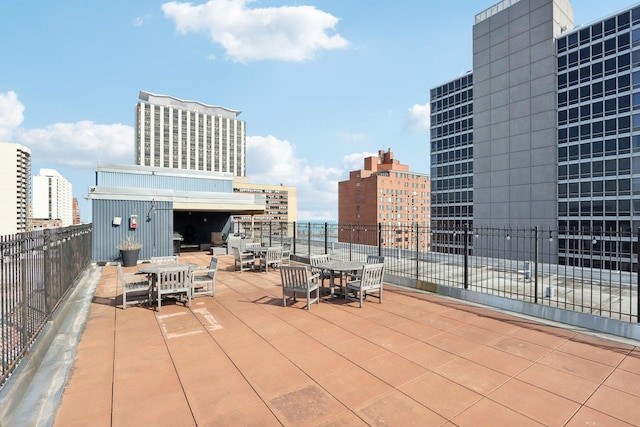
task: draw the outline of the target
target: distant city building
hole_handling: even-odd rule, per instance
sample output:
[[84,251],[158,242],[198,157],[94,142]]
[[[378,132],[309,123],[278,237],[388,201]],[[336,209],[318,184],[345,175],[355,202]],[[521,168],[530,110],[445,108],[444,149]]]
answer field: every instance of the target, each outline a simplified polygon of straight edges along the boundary
[[253,194],[258,194],[266,196],[266,204],[264,214],[252,216],[247,215],[235,216],[234,219],[237,224],[241,224],[246,234],[255,235],[265,231],[268,227],[272,227],[272,233],[280,233],[280,227],[288,227],[288,223],[297,222],[297,188],[281,185],[270,185],[249,183],[248,179],[241,177],[234,178],[233,190],[238,193]]
[[[398,160],[394,159],[391,151],[379,150],[378,156],[372,156],[364,159],[364,169],[349,172],[349,180],[339,182],[338,223],[373,226],[380,223],[384,225],[405,227],[408,232],[410,226],[428,227],[430,223],[430,175],[410,171],[408,165],[400,164]],[[392,232],[390,227],[388,232],[394,234],[383,234],[382,245],[387,247],[410,248],[415,247],[416,242],[412,241],[414,233],[399,233],[396,227]],[[429,250],[428,233],[420,233],[421,241],[417,243],[420,250]],[[358,241],[358,236],[346,236],[344,229],[339,236],[340,241]],[[373,244],[370,242],[361,241],[365,244]]]
[[51,228],[62,227],[62,221],[59,219],[41,219],[33,218],[31,219],[32,229],[47,228]]
[[29,219],[31,182],[31,150],[24,146],[12,143],[0,142],[0,200],[2,200],[2,209],[0,209],[0,235],[7,235],[27,231],[31,228]]
[[[638,262],[629,255],[633,242],[629,234],[640,226],[640,163],[637,159],[640,145],[640,6],[623,10],[592,23],[574,27],[572,6],[570,0],[504,0],[476,15],[473,30],[473,72],[431,89],[431,134],[432,222],[434,229],[451,227],[433,238],[432,249],[446,252],[460,252],[463,244],[454,231],[465,225],[477,227],[538,229],[548,235],[551,255],[546,261],[569,265],[634,271]],[[498,256],[501,248],[481,247],[471,240],[473,253],[482,256]],[[617,246],[601,236],[623,232],[628,240]],[[528,251],[532,248],[517,248],[516,251]]]
[[461,244],[454,237],[454,230],[461,230],[464,225],[473,226],[473,181],[474,177],[473,158],[473,76],[470,72],[462,76],[431,90],[431,205],[431,226],[433,233],[431,244],[431,250],[439,252],[456,252]]
[[141,101],[136,106],[135,149],[135,164],[146,166],[202,171],[227,172],[237,176],[246,176],[246,135],[245,122],[238,119],[240,111],[209,105],[194,101],[187,101],[164,95],[158,95],[140,91],[139,97]]
[[74,197],[73,200],[73,223],[74,225],[82,223],[81,222],[81,214],[80,207],[78,201],[78,199]]
[[72,187],[71,183],[62,176],[56,170],[50,169],[41,169],[38,175],[33,176],[32,218],[40,220],[60,220],[60,226],[64,227],[73,225],[73,204]]

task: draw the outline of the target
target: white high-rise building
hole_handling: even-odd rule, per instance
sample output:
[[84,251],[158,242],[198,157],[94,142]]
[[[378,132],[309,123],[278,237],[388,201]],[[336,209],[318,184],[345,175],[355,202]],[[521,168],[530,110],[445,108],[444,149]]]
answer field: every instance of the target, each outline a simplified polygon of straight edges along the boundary
[[40,169],[39,175],[33,176],[32,218],[37,219],[60,220],[63,227],[73,225],[73,204],[72,187],[71,183],[62,176],[56,170],[50,169]]
[[194,101],[187,101],[169,96],[140,91],[139,97],[141,101],[136,106],[135,160],[137,165],[182,169],[233,173],[234,176],[246,176],[246,135],[245,122],[237,119],[240,112],[222,107],[209,105]]
[[0,200],[2,200],[2,209],[0,209],[0,235],[8,235],[28,231],[29,227],[29,210],[31,167],[31,150],[27,147],[14,143],[0,142]]

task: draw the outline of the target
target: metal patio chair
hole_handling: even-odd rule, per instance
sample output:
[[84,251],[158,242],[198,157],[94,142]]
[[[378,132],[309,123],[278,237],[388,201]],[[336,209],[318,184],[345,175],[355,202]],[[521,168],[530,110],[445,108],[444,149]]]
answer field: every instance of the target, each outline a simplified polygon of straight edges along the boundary
[[150,282],[147,276],[138,274],[130,274],[132,273],[125,274],[120,263],[118,262],[117,267],[118,276],[121,283],[122,291],[122,309],[125,309],[129,305],[144,303],[148,303],[149,299],[149,294]]
[[192,298],[205,295],[215,296],[215,282],[218,262],[218,258],[212,257],[208,268],[201,268],[192,270]]
[[282,247],[269,247],[265,252],[261,253],[259,260],[259,270],[267,272],[269,268],[277,268],[282,266]]
[[[384,263],[384,261],[385,257],[383,256],[372,255],[368,255],[366,260],[366,264],[371,264]],[[350,274],[349,280],[358,280],[361,278],[361,274]]]
[[166,271],[159,271],[156,276],[156,280],[151,289],[150,298],[152,301],[157,302],[157,310],[161,311],[161,304],[163,295],[177,295],[186,297],[185,305],[190,308],[191,302],[192,279],[190,267],[186,264],[184,267],[167,269]]
[[311,270],[312,274],[316,275],[318,280],[321,282],[321,285],[324,289],[324,283],[325,279],[330,280],[331,276],[330,271],[316,267],[320,264],[324,264],[329,262],[330,258],[328,254],[322,254],[320,255],[311,255],[310,260]]
[[255,257],[253,253],[249,252],[240,252],[239,248],[234,246],[232,249],[234,257],[234,266],[235,270],[240,272],[253,270],[255,263]]
[[[306,296],[307,305],[306,307],[308,311],[312,302],[319,303],[319,287],[314,275],[309,275],[309,273],[306,266],[294,266],[284,265],[280,267],[280,272],[283,289],[283,306],[286,307],[287,293],[292,293],[293,302],[297,301],[296,294],[301,293]],[[313,299],[311,295],[315,291],[316,293]]]
[[[345,301],[358,301],[361,309],[363,301],[371,291],[378,292],[379,303],[383,302],[382,301],[384,270],[384,264],[380,263],[376,264],[365,264],[363,267],[362,274],[360,279],[347,281],[345,289]],[[354,297],[350,296],[350,293],[354,293]]]

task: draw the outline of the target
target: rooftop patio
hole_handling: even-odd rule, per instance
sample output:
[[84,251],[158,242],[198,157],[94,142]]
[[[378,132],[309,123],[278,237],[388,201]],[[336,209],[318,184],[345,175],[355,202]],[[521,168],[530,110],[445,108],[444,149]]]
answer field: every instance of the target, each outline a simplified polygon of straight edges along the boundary
[[[160,312],[144,306],[121,309],[119,283],[114,265],[104,267],[55,422],[57,426],[158,425],[210,426],[233,425],[387,425],[396,426],[419,425],[550,425],[638,425],[640,401],[640,349],[631,342],[614,341],[588,334],[409,289],[386,285],[382,305],[375,298],[367,301],[361,310],[356,303],[325,297],[307,312],[304,299],[283,308],[279,272],[233,272],[233,256],[220,256],[216,296],[194,299],[191,310],[180,303],[164,303]],[[202,252],[183,253],[179,260],[208,266],[209,256]]]

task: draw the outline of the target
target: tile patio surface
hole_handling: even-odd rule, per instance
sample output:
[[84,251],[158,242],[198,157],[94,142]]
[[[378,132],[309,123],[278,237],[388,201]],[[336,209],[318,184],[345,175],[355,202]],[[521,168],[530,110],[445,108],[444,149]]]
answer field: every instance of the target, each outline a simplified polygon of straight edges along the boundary
[[[116,295],[121,295],[115,267],[105,266],[54,425],[59,426],[253,426],[358,426],[363,425],[396,426],[534,426],[619,426],[640,424],[640,347],[608,340],[432,295],[386,285],[382,304],[370,297],[361,310],[357,304],[325,298],[307,312],[304,300],[283,308],[279,273],[233,272],[233,256],[221,256],[215,296],[194,299],[191,310],[179,303],[166,302],[159,313],[148,307],[115,308]],[[180,261],[209,265],[207,253],[184,253]]]

